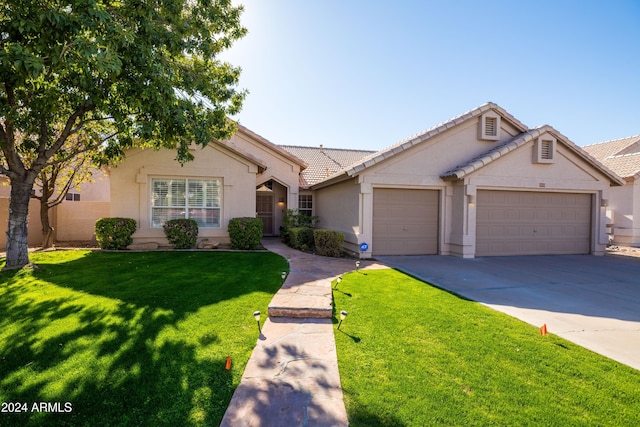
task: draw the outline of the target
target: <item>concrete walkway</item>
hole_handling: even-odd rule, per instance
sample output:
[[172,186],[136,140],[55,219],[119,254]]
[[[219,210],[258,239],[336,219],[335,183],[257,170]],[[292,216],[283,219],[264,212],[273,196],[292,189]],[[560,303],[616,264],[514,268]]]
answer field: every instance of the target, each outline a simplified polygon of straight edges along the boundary
[[263,326],[262,333],[246,367],[241,381],[222,420],[221,427],[287,426],[348,426],[348,421],[339,376],[332,318],[333,312],[331,283],[337,276],[355,269],[355,260],[340,258],[327,258],[304,253],[288,248],[277,239],[265,239],[262,244],[269,250],[286,257],[290,265],[290,273],[282,287],[276,294],[269,305],[269,317]]

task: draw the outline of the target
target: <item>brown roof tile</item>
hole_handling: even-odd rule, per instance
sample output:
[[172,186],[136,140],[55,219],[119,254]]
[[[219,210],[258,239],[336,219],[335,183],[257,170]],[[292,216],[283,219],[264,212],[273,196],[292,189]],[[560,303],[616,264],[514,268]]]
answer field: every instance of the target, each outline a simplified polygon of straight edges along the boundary
[[300,184],[302,188],[306,188],[319,182],[336,173],[346,167],[373,153],[373,151],[365,150],[340,149],[319,147],[287,146],[278,146],[282,149],[290,153],[294,156],[302,160],[308,165],[306,169],[302,171],[301,176]]
[[636,175],[640,170],[640,135],[613,140],[582,147],[587,152],[619,175],[626,178]]

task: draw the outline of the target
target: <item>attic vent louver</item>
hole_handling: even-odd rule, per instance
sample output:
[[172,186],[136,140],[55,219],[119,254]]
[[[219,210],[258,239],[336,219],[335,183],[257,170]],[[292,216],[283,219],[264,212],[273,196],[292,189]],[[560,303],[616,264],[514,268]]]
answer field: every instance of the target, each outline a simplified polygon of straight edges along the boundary
[[494,137],[497,136],[497,118],[493,117],[488,117],[486,118],[485,127],[485,135]]
[[542,137],[537,138],[534,145],[534,163],[547,164],[554,163],[554,160],[556,148],[556,139],[551,136],[551,135],[547,134]]
[[496,113],[492,111],[489,111],[481,116],[479,124],[479,139],[483,140],[487,140],[496,141],[500,139],[500,129],[501,125],[500,116]]
[[540,155],[541,159],[548,160],[552,160],[553,158],[553,141],[549,140],[542,140],[541,143],[541,150]]

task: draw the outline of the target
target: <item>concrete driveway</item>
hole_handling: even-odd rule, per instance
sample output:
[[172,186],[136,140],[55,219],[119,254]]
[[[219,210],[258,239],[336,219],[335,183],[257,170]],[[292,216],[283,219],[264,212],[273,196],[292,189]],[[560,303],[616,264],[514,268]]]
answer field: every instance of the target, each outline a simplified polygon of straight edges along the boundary
[[640,258],[616,256],[565,255],[561,256],[534,256],[494,257],[467,259],[444,256],[386,256],[376,258],[386,264],[420,278],[425,281],[520,319],[537,327],[546,324],[549,332],[632,367],[640,370]]

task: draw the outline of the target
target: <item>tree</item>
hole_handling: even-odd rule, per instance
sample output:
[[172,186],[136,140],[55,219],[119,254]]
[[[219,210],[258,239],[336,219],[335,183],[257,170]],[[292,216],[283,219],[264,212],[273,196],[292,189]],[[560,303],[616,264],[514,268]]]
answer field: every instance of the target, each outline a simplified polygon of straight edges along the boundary
[[[192,142],[205,146],[212,139],[228,139],[234,131],[234,124],[226,118],[239,111],[246,92],[237,88],[240,69],[216,58],[247,32],[240,24],[242,6],[232,6],[230,0],[5,0],[0,5],[0,147],[3,155],[0,172],[8,176],[11,183],[11,195],[7,242],[6,268],[18,268],[29,263],[27,244],[28,204],[35,180],[43,169],[61,161],[56,155],[72,136],[81,134],[94,123],[108,123],[115,131],[102,147],[102,154],[109,159],[121,157],[125,149],[136,144],[156,148],[176,148],[178,161],[184,162],[193,158],[187,148]],[[97,141],[80,137],[72,152],[84,153]]]
[[[34,183],[38,189],[30,196],[40,201],[40,220],[42,227],[42,248],[49,248],[53,243],[53,234],[54,230],[50,223],[49,213],[50,209],[58,205],[64,201],[69,191],[73,188],[77,188],[83,183],[92,181],[92,173],[95,169],[91,152],[80,153],[69,157],[68,152],[77,146],[77,142],[70,138],[60,151],[53,157],[58,159],[41,170]],[[101,140],[97,137],[96,142]]]

